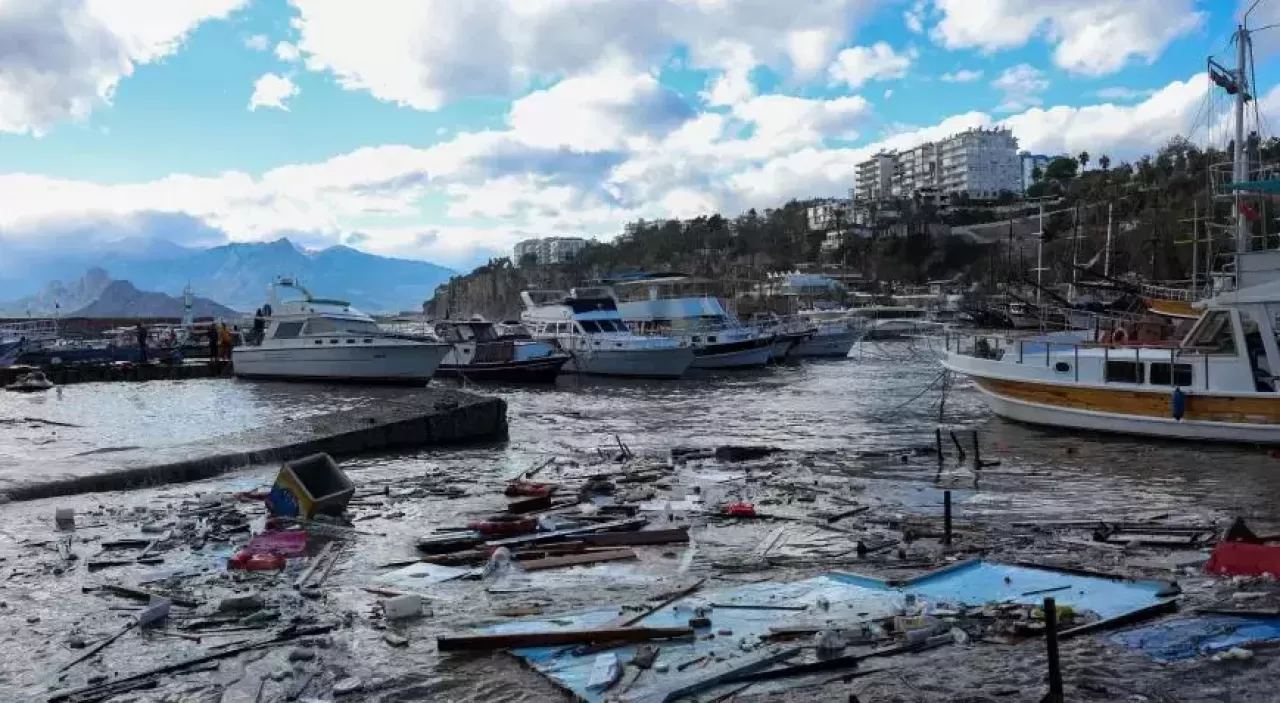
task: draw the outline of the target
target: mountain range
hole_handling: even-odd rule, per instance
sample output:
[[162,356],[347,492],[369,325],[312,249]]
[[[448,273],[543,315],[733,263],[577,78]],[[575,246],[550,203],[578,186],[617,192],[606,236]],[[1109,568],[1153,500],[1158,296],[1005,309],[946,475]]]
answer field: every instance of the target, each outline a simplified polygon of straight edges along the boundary
[[[25,246],[0,239],[0,300],[30,301],[33,314],[52,312],[55,300],[64,314],[93,302],[111,280],[128,281],[139,289],[179,296],[188,283],[197,294],[240,311],[251,311],[265,303],[268,285],[279,276],[295,277],[320,297],[341,298],[369,312],[418,311],[439,284],[449,279],[456,272],[432,263],[374,255],[341,245],[317,251],[304,250],[285,238],[263,243],[234,243],[208,248],[190,248],[161,239],[123,239],[104,245],[88,245],[80,251],[67,246],[44,248]],[[76,288],[84,271],[97,269],[111,272],[106,284],[94,275],[87,291]],[[72,285],[57,281],[76,280]]]
[[[55,314],[65,317],[117,318],[122,317],[182,317],[185,311],[183,298],[162,293],[138,290],[130,281],[112,280],[108,272],[100,268],[92,268],[78,279],[68,284],[58,281],[48,282],[37,294],[12,301],[0,302],[0,317],[20,317]],[[236,311],[206,298],[194,297],[192,303],[194,317],[231,318],[240,315]]]

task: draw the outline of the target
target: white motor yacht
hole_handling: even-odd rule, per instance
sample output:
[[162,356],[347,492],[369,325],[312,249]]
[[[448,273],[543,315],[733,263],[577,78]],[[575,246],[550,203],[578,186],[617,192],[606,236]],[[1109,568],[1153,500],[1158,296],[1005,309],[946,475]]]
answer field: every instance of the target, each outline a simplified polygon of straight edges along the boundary
[[[271,299],[266,309],[266,329],[257,345],[238,346],[233,350],[232,361],[236,376],[254,378],[423,384],[429,381],[450,349],[449,345],[386,332],[368,315],[353,307],[346,301],[315,298],[293,279],[280,279],[271,288]],[[288,300],[279,300],[280,289],[292,291],[298,296]]]
[[791,357],[847,357],[864,329],[864,323],[855,319],[847,309],[833,309],[829,310],[809,310],[798,313],[799,318],[815,327],[812,335],[798,343],[791,352]]
[[526,309],[521,313],[521,322],[534,339],[554,340],[571,358],[563,368],[567,372],[609,376],[667,378],[677,378],[683,375],[695,359],[693,349],[670,337],[635,335],[619,314],[616,301],[612,296],[596,297],[581,295],[576,290],[569,293],[561,291],[523,291],[521,297]]
[[[722,305],[719,298],[706,295],[681,295],[681,288],[700,283],[681,277],[644,279],[618,284],[624,292],[640,291],[636,299],[624,299],[618,305],[619,313],[631,329],[639,333],[673,337],[694,349],[693,368],[712,369],[745,368],[763,366],[771,360],[774,335],[757,325],[744,325]],[[593,290],[596,296],[613,296],[613,289],[601,287]]]

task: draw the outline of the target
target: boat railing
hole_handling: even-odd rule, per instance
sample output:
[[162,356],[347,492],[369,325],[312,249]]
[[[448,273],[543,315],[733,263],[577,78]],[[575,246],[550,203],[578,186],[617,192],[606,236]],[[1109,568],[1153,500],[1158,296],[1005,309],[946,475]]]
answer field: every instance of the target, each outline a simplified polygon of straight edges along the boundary
[[1174,300],[1184,302],[1195,302],[1198,298],[1197,292],[1190,287],[1182,287],[1164,286],[1149,284],[1142,284],[1140,290],[1144,297],[1159,298],[1167,300]]
[[52,319],[38,319],[0,324],[0,339],[16,339],[25,338],[31,341],[46,341],[58,338],[58,330],[57,321]]
[[[1071,372],[1073,381],[1080,382],[1080,352],[1102,350],[1102,373],[1088,381],[1109,385],[1209,389],[1210,359],[1215,355],[1199,348],[1184,346],[1180,343],[1116,345],[1092,341],[1059,340],[1043,337],[1012,337],[992,334],[959,334],[948,332],[944,337],[945,351],[950,354],[1028,366],[1051,368],[1064,363],[1069,355],[1069,369],[1058,369]],[[1135,372],[1143,377],[1136,382],[1110,379],[1106,370],[1112,361],[1133,363]],[[1144,364],[1163,363],[1163,355],[1168,354],[1169,374],[1168,383],[1151,384]],[[1184,383],[1179,383],[1179,366],[1202,369],[1199,379],[1189,379]],[[1162,358],[1153,358],[1157,353]]]
[[668,325],[661,325],[648,321],[627,320],[627,325],[634,333],[645,336],[677,336],[715,334],[726,332],[752,332],[760,334],[767,334],[765,326],[760,324],[727,321],[701,324],[684,327],[676,327]]

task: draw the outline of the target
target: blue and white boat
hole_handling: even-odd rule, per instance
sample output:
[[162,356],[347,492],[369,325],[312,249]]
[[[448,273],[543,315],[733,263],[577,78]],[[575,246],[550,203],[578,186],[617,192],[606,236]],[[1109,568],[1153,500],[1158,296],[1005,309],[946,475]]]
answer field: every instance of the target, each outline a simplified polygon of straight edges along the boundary
[[663,378],[680,378],[694,361],[693,349],[671,337],[638,335],[631,330],[619,313],[616,299],[610,294],[601,295],[598,290],[574,290],[567,293],[563,291],[523,291],[521,296],[525,309],[521,314],[521,321],[532,338],[554,342],[572,357],[562,368],[567,372],[607,376]]
[[673,337],[694,348],[693,368],[718,369],[759,367],[769,363],[773,354],[774,334],[758,325],[745,325],[729,312],[719,298],[707,295],[683,295],[686,289],[704,283],[681,277],[654,278],[616,284],[623,290],[629,292],[640,291],[636,299],[626,299],[619,303],[619,312],[630,327],[641,334],[654,334]]

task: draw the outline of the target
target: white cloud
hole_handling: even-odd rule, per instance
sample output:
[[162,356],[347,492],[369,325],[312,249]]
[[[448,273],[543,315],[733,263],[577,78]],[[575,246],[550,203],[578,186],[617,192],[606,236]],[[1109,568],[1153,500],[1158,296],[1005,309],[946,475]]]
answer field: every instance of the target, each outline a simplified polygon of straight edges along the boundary
[[268,48],[270,39],[265,35],[261,34],[256,34],[245,38],[244,45],[248,48],[254,51],[264,51]]
[[852,88],[857,88],[872,80],[889,80],[903,77],[911,64],[911,57],[895,53],[891,46],[884,42],[879,42],[870,47],[860,46],[842,50],[837,56],[835,62],[829,67],[829,75],[833,81],[844,84]]
[[910,9],[904,12],[904,22],[909,32],[923,35],[926,9],[926,0],[917,0]]
[[1147,97],[1155,93],[1155,90],[1145,89],[1133,89],[1122,87],[1108,87],[1096,91],[1095,95],[1100,98],[1108,100],[1113,100],[1130,101]]
[[248,108],[251,112],[260,108],[274,108],[287,111],[288,107],[285,102],[299,94],[300,90],[290,77],[272,73],[265,73],[255,81],[253,93],[248,104]]
[[887,99],[891,98],[894,93],[895,92],[891,89],[886,89],[884,93],[884,98]]
[[981,79],[984,75],[982,71],[966,69],[962,69],[957,71],[943,74],[940,78],[943,82],[958,83],[965,83],[974,82]]
[[[345,89],[366,91],[380,99],[421,110],[435,110],[448,100],[470,95],[504,95],[527,85],[534,79],[583,73],[605,60],[624,58],[644,67],[659,65],[676,46],[688,46],[692,66],[723,70],[724,64],[715,60],[716,46],[744,45],[756,62],[775,67],[788,65],[797,75],[820,70],[830,62],[841,33],[883,0],[811,0],[797,7],[768,0],[543,0],[539,2],[510,2],[506,0],[384,0],[375,13],[347,0],[289,0],[297,12],[298,47],[309,70],[331,73]],[[741,94],[740,86],[725,92]]]
[[[150,182],[108,185],[23,174],[0,175],[0,236],[38,238],[69,222],[121,222],[140,232],[171,236],[177,215],[239,241],[302,236],[315,243],[347,241],[354,231],[368,236],[358,246],[378,253],[421,257],[461,266],[533,234],[572,233],[590,236],[613,236],[627,220],[720,211],[732,215],[751,207],[774,207],[790,198],[840,195],[853,185],[856,164],[879,149],[904,149],[973,127],[1010,126],[1024,148],[1038,153],[1108,153],[1116,163],[1147,153],[1194,126],[1208,81],[1203,74],[1167,86],[1139,104],[1036,108],[999,119],[983,111],[956,115],[929,127],[901,128],[883,139],[854,147],[830,140],[853,136],[873,119],[869,105],[860,96],[821,100],[779,95],[754,96],[722,111],[680,116],[661,130],[647,128],[646,114],[662,103],[648,73],[629,70],[619,62],[526,97],[502,131],[460,133],[430,148],[389,145],[361,149],[320,162],[285,166],[259,174],[232,172],[206,177],[177,174]],[[1269,119],[1280,119],[1279,88],[1259,101]],[[448,218],[424,215],[424,204],[444,197]],[[567,113],[563,127],[549,123],[549,115]]]
[[722,67],[721,73],[701,95],[708,104],[714,106],[723,106],[732,105],[753,97],[757,93],[750,74],[759,63],[752,52],[751,47],[745,43],[724,41],[714,45],[705,52],[707,62]]
[[683,99],[661,84],[655,75],[636,72],[620,62],[602,66],[592,74],[568,78],[543,91],[539,91],[513,102],[508,122],[523,143],[542,148],[566,148],[584,152],[628,149],[633,141],[663,135],[693,115],[693,108]]
[[282,41],[275,46],[274,53],[279,60],[287,62],[296,62],[300,57],[300,53],[298,49],[293,43]]
[[1196,0],[984,0],[934,0],[942,19],[931,32],[935,40],[950,49],[971,48],[995,51],[1021,47],[1038,35],[1054,45],[1054,61],[1059,67],[1082,74],[1099,75],[1116,72],[1134,58],[1153,62],[1171,42],[1197,28],[1205,19],[1206,13],[1196,10]]
[[0,99],[0,132],[42,135],[55,123],[65,120],[84,121],[98,105],[109,103],[119,80],[131,75],[138,65],[154,62],[176,52],[192,29],[206,21],[223,18],[244,5],[248,0],[190,0],[176,3],[167,0],[0,0]]
[[1003,102],[995,109],[999,112],[1012,112],[1026,109],[1028,107],[1041,104],[1042,100],[1039,94],[1048,89],[1049,83],[1043,71],[1024,63],[1007,69],[991,83],[992,87],[1004,93]]

